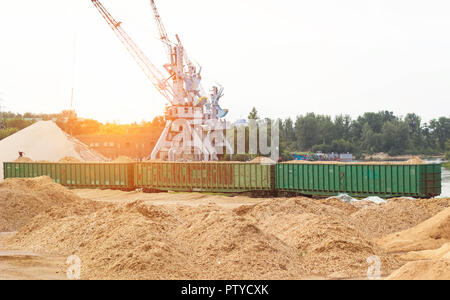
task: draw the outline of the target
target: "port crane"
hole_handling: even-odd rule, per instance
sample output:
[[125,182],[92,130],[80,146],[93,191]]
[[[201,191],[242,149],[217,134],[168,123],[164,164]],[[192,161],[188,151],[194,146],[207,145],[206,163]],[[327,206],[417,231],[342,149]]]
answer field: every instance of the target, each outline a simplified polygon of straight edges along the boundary
[[201,83],[201,67],[195,64],[189,59],[178,35],[176,35],[176,43],[170,40],[162,21],[154,0],[149,0],[160,37],[166,51],[168,62],[163,65],[165,72],[158,69],[125,31],[122,27],[122,22],[116,20],[102,4],[99,0],[91,0],[93,4],[106,22],[131,55],[153,85],[168,102],[164,112],[166,122],[165,127],[151,154],[151,159],[159,159],[172,161],[179,160],[197,160],[202,161],[217,160],[221,150],[227,149],[228,153],[233,153],[233,149],[223,134],[228,124],[223,119],[228,111],[220,107],[219,101],[223,94],[223,86],[213,86],[209,95],[205,93]]

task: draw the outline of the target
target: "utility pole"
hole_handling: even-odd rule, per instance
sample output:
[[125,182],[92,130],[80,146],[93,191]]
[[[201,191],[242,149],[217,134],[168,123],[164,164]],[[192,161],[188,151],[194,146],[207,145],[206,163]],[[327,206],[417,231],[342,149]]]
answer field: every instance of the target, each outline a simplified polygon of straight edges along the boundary
[[0,130],[8,129],[7,128],[6,119],[5,121],[4,113],[2,111],[2,106],[1,102],[5,101],[4,100],[4,99],[0,97]]

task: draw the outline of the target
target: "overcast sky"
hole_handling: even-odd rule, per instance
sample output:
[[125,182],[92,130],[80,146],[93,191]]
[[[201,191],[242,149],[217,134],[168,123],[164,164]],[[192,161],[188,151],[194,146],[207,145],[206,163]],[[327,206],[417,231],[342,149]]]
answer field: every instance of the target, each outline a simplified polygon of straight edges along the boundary
[[[323,114],[349,114],[354,117],[366,111],[390,110],[402,116],[411,111],[421,115],[425,121],[444,115],[450,117],[450,0],[421,0],[314,0],[270,0],[157,0],[156,2],[169,35],[179,34],[190,56],[203,66],[204,86],[208,87],[216,81],[225,86],[225,96],[221,101],[221,107],[230,109],[229,120],[245,117],[254,105],[262,116],[272,118],[294,116],[308,112]],[[74,106],[79,116],[93,118],[103,121],[127,122],[149,120],[163,112],[166,101],[157,93],[89,0],[0,1],[0,104],[4,109],[19,112],[58,112],[69,107],[72,84],[75,88]],[[148,0],[103,0],[102,2],[146,53],[155,65],[161,66],[166,62]]]

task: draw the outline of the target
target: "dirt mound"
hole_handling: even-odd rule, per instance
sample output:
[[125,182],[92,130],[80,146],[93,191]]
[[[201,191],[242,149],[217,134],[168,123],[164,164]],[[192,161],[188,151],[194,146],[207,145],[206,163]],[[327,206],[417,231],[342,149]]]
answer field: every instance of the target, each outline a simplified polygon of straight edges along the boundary
[[450,206],[450,198],[428,199],[420,199],[392,198],[385,203],[369,205],[361,208],[360,210],[352,214],[349,218],[349,222],[353,225],[369,239],[375,238],[379,238],[386,235],[397,232],[402,231],[417,225],[438,213],[444,209]]
[[130,163],[135,161],[131,158],[127,156],[120,156],[118,157],[111,162],[118,163]]
[[426,162],[421,159],[417,156],[413,156],[413,157],[409,159],[404,163],[411,164],[425,164]]
[[33,162],[33,160],[31,158],[27,157],[20,157],[15,160],[13,161],[16,162]]
[[249,161],[250,163],[254,163],[271,164],[275,164],[276,162],[270,158],[262,156],[258,156],[260,157],[257,157]]
[[53,251],[59,253],[79,255],[83,263],[82,278],[87,279],[220,279],[228,278],[239,279],[267,279],[298,278],[304,273],[294,250],[272,235],[263,232],[250,222],[227,210],[221,209],[215,206],[201,206],[196,208],[155,206],[134,202],[126,205],[111,204],[97,211],[78,215],[64,215],[59,208],[55,208],[37,217],[20,231],[13,241],[12,245],[30,248],[35,251]]
[[177,221],[166,217],[169,216],[162,207],[142,207],[134,203],[126,205],[108,205],[98,210],[89,210],[77,215],[69,214],[56,207],[47,212],[38,216],[28,225],[23,228],[13,240],[12,245],[25,247],[34,251],[59,253],[66,255],[75,254],[79,256],[83,264],[81,277],[85,279],[168,279],[188,278],[191,274],[195,278],[195,269],[189,263],[189,253],[184,252],[183,248],[166,233],[174,226],[169,224]]
[[386,236],[377,240],[377,243],[382,247],[392,252],[403,252],[436,249],[440,247],[446,243],[450,242],[450,208],[447,208],[429,219],[412,228]]
[[372,243],[362,237],[360,233],[352,227],[339,220],[329,217],[322,217],[318,218],[312,218],[296,228],[295,233],[295,245],[302,256],[302,261],[308,268],[310,273],[338,278],[358,277],[365,276],[368,266],[366,259],[373,255],[379,256],[383,265],[383,274],[388,274],[400,266],[399,262],[395,259],[391,257],[384,251]]
[[[11,245],[36,251],[53,252],[66,255],[77,254],[83,262],[82,278],[87,279],[283,279],[297,279],[312,276],[327,276],[335,278],[364,277],[368,266],[366,260],[369,256],[378,255],[383,263],[383,273],[388,274],[401,265],[394,258],[364,238],[343,219],[353,211],[350,204],[337,202],[329,199],[319,202],[311,199],[298,197],[291,199],[269,199],[259,204],[243,206],[231,210],[212,204],[193,207],[181,205],[152,205],[139,201],[122,204],[106,204],[98,209],[90,202],[83,203],[78,207],[54,207],[37,216],[15,236]],[[92,208],[82,209],[85,205]]]
[[201,278],[206,279],[287,279],[300,278],[305,275],[305,271],[295,250],[275,236],[262,230],[253,221],[235,214],[231,211],[222,209],[213,205],[200,210],[191,208],[183,217],[185,223],[177,228],[173,233],[177,240],[187,242],[192,250],[193,257],[201,270],[203,270]]
[[233,210],[238,214],[254,220],[259,228],[274,235],[287,244],[295,248],[300,259],[308,274],[338,278],[344,278],[365,276],[368,266],[366,259],[373,255],[378,255],[383,263],[383,273],[388,274],[400,266],[399,262],[374,244],[365,239],[359,232],[344,220],[355,208],[351,204],[339,202],[332,199],[326,199],[318,201],[307,198],[296,198],[284,200],[272,200],[251,206],[244,206]]
[[[358,211],[360,209],[353,203],[351,204],[340,199],[333,197],[329,197],[331,198],[315,200],[319,203],[326,205],[337,208],[341,211],[345,213],[346,215],[350,215]],[[370,202],[368,203],[372,203],[374,202]],[[358,201],[361,202],[363,201]]]
[[387,279],[392,280],[450,280],[450,260],[446,259],[441,259],[439,260],[426,260],[410,262],[403,266],[399,269],[391,274]]
[[44,176],[30,179],[24,179],[20,178],[8,179],[0,182],[0,232],[9,231],[16,231],[29,222],[33,217],[49,208],[53,206],[60,206],[74,201],[78,201],[79,197],[59,184],[53,183],[49,177]]
[[64,157],[59,160],[58,159],[58,163],[77,163],[82,162],[78,159],[70,156],[65,156],[67,157]]
[[413,251],[409,252],[406,254],[401,256],[401,259],[408,260],[426,260],[437,259],[446,258],[446,257],[450,258],[450,243],[446,243],[439,248],[434,250]]

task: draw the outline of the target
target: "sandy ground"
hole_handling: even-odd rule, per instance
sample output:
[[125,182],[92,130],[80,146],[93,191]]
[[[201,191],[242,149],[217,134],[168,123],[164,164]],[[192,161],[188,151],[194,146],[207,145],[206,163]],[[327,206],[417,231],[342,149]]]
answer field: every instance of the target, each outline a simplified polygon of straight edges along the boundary
[[133,191],[131,192],[126,192],[118,190],[79,189],[73,189],[72,191],[80,197],[98,201],[116,203],[130,203],[139,200],[144,201],[145,204],[158,205],[184,205],[194,207],[213,203],[224,208],[233,209],[243,205],[257,204],[266,199],[264,198],[252,198],[244,196],[228,196],[215,194],[189,193],[180,193],[176,192],[162,193],[146,193]]
[[[241,195],[230,196],[218,194],[184,193],[151,193],[88,189],[70,190],[52,182],[49,178],[6,180],[0,187],[0,225],[6,230],[18,232],[0,233],[0,279],[66,279],[66,258],[75,253],[83,262],[82,279],[330,279],[367,279],[368,257],[375,255],[381,259],[383,279],[393,274],[392,279],[418,279],[417,272],[427,279],[449,279],[448,268],[450,237],[450,199],[391,199],[382,204],[368,203],[362,206],[355,206],[336,198],[312,199],[303,197],[285,198],[252,198]],[[421,237],[418,242],[413,237]]]
[[16,232],[10,232],[6,233],[0,233],[0,280],[33,280],[37,279],[50,280],[54,280],[67,279],[62,267],[65,262],[65,258],[56,256],[45,255],[41,255],[21,249],[13,249],[9,248],[4,245],[5,240],[14,235]]
[[[66,256],[52,255],[48,253],[36,253],[22,249],[14,249],[5,245],[5,241],[16,234],[16,232],[0,232],[0,280],[31,280],[35,279],[50,280],[62,280],[67,279],[63,269],[67,268],[65,264]],[[255,204],[262,200],[257,198],[235,197],[194,193],[158,193],[126,192],[115,190],[81,189],[75,189],[74,192],[80,197],[102,202],[121,203],[130,203],[137,200],[143,200],[146,204],[159,205],[185,205],[194,207],[207,204],[214,203],[225,208],[232,209],[247,204]],[[311,276],[306,279],[324,279],[323,277],[317,276]]]

